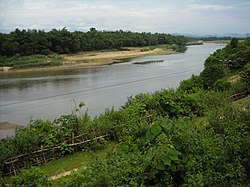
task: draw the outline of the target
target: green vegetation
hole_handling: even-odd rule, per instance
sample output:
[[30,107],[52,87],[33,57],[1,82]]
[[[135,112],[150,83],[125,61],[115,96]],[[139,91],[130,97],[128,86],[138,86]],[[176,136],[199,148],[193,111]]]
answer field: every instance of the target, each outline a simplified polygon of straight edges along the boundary
[[[28,153],[42,148],[51,148],[50,158],[62,157],[77,151],[94,150],[100,150],[110,141],[119,142],[119,146],[111,149],[104,157],[98,158],[85,167],[65,178],[60,179],[56,182],[49,181],[41,170],[37,169],[25,170],[12,180],[2,179],[2,185],[67,186],[176,186],[248,186],[250,182],[250,113],[249,106],[244,105],[248,97],[242,100],[234,103],[228,98],[232,94],[238,93],[249,94],[249,38],[239,44],[235,39],[225,48],[216,52],[205,61],[205,68],[200,75],[193,75],[190,79],[182,81],[178,90],[163,90],[150,94],[139,94],[130,98],[117,112],[113,109],[109,110],[94,119],[90,119],[86,113],[81,113],[79,109],[85,105],[81,103],[71,115],[63,116],[53,121],[36,120],[31,122],[27,128],[18,129],[14,138],[2,140],[0,147],[1,174],[4,176],[10,169],[7,162],[10,157],[15,157],[21,160],[19,164],[25,162],[28,167],[33,164],[34,156],[18,157],[18,155]],[[70,146],[73,138],[83,134],[93,140],[86,143],[75,146]],[[235,82],[230,83],[227,81],[231,73],[240,74],[241,78]],[[102,135],[100,139],[93,139],[98,135]],[[34,174],[34,178],[31,182],[30,179]],[[56,146],[60,148],[51,149]],[[231,60],[234,56],[235,60]],[[33,171],[37,170],[37,174]]]
[[11,67],[14,69],[18,69],[23,68],[21,69],[27,68],[51,66],[57,66],[62,64],[63,59],[61,56],[57,55],[50,55],[46,56],[42,55],[26,56],[24,56],[16,55],[16,56],[8,58],[6,57],[0,56],[0,67],[2,67],[6,66]]
[[199,40],[206,41],[215,41],[224,42],[226,43],[232,39],[233,38],[228,36],[224,37],[209,36],[205,36],[203,37],[193,37],[189,38],[193,41],[197,41],[197,40],[201,41]]
[[[192,125],[189,121],[165,119],[148,127],[144,126],[144,130],[141,131],[141,135],[134,138],[133,141],[125,142],[123,146],[105,160],[99,160],[87,168],[73,175],[71,180],[69,180],[67,186],[118,186],[122,185],[135,186],[170,186],[174,185],[183,186],[207,186],[246,185],[248,182],[246,171],[248,163],[244,161],[248,160],[246,152],[250,146],[245,142],[249,141],[249,137],[245,136],[241,137],[242,133],[248,130],[243,118],[239,121],[240,115],[234,120],[229,119],[220,120],[221,124],[225,123],[224,130],[228,133],[219,132],[215,132],[217,124],[210,122],[210,126],[205,126],[201,124],[198,126]],[[224,114],[231,115],[231,111],[225,112]],[[240,132],[235,129],[241,129]]]
[[30,167],[32,168],[28,170],[22,170],[19,174],[19,175],[12,178],[8,180],[6,179],[2,179],[1,177],[0,181],[1,186],[10,186],[10,185],[6,184],[7,183],[11,183],[12,186],[16,187],[23,186],[27,186],[48,187],[52,185],[51,181],[49,180],[47,175],[45,175],[43,171],[38,168],[34,167]]
[[[0,33],[0,66],[7,66],[15,68],[38,67],[59,65],[61,61],[58,56],[50,57],[46,57],[46,55],[53,54],[74,54],[88,51],[113,50],[127,50],[127,47],[134,47],[154,46],[166,44],[176,51],[181,52],[185,51],[185,46],[188,39],[183,36],[175,36],[168,34],[161,34],[157,33],[153,34],[149,33],[140,33],[120,30],[115,32],[109,31],[98,31],[94,28],[92,28],[87,32],[81,32],[77,31],[73,32],[69,32],[65,27],[61,30],[54,29],[48,32],[46,32],[39,30],[22,30],[17,29],[9,34]],[[31,57],[22,57],[24,56],[33,56]],[[150,51],[150,47],[146,49]]]
[[[244,93],[245,95],[249,94],[250,85],[249,81],[250,73],[250,64],[249,66],[250,58],[250,38],[248,38],[242,42],[240,42],[236,39],[232,39],[231,41],[225,48],[217,50],[216,52],[208,57],[205,62],[205,68],[198,77],[193,75],[190,79],[182,81],[178,89],[189,93],[201,89],[211,90],[218,91],[227,91],[227,94],[230,95],[238,93]],[[229,78],[231,74],[237,74],[237,72],[240,76],[240,80],[233,82],[228,82],[228,78]]]
[[117,142],[109,142],[103,146],[101,150],[94,151],[86,149],[81,152],[79,152],[54,160],[53,160],[47,164],[40,167],[40,168],[44,173],[50,177],[53,176],[57,175],[66,171],[70,171],[81,167],[85,167],[94,162],[97,158],[101,159],[105,157],[109,151],[110,151],[117,146]]
[[203,42],[199,41],[195,41],[191,42],[187,42],[187,45],[203,45]]
[[243,98],[233,102],[233,105],[240,109],[241,109],[245,110],[250,109],[250,96]]

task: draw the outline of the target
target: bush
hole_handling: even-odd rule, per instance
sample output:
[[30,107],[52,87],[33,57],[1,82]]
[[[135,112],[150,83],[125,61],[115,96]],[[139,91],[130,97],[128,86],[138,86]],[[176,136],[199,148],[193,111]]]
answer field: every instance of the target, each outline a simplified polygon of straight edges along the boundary
[[213,88],[215,91],[225,91],[229,89],[231,85],[229,82],[224,79],[219,79],[214,83]]
[[15,186],[23,186],[38,187],[42,187],[46,186],[47,187],[51,186],[51,182],[49,181],[48,176],[43,173],[43,171],[38,168],[34,167],[30,168],[32,169],[26,170],[22,170],[19,174],[19,175],[13,178],[12,185]]
[[232,95],[239,93],[247,93],[249,89],[247,86],[247,84],[241,80],[240,80],[236,82],[231,84],[231,86],[229,90],[229,93]]
[[240,71],[241,80],[243,83],[244,84],[245,84],[246,89],[245,89],[247,93],[250,93],[250,63],[248,63],[245,67],[245,68],[241,73]]
[[218,108],[210,111],[209,118],[209,123],[201,123],[197,124],[186,120],[170,120],[166,118],[149,126],[145,124],[144,130],[140,135],[130,134],[133,140],[127,136],[121,145],[109,153],[106,158],[98,159],[97,161],[86,168],[82,168],[79,172],[73,174],[68,182],[67,186],[232,186],[246,186],[249,182],[249,160],[250,156],[249,137],[250,129],[246,122],[249,121],[249,113],[238,111],[230,107],[224,107],[224,109]]
[[52,66],[56,66],[61,65],[63,58],[57,55],[52,55],[46,56],[42,55],[26,56],[22,56],[16,55],[16,56],[9,58],[0,56],[0,66],[8,66],[14,68],[26,68],[41,67]]
[[211,87],[218,79],[222,79],[226,74],[226,73],[225,69],[221,66],[212,65],[210,66],[205,67],[205,68],[200,74],[201,77],[204,83],[204,86],[206,89]]
[[203,81],[201,77],[196,75],[192,75],[191,78],[190,78],[186,80],[181,81],[179,87],[178,86],[178,91],[180,91],[190,93],[194,93],[201,89],[203,89],[204,85],[203,87]]

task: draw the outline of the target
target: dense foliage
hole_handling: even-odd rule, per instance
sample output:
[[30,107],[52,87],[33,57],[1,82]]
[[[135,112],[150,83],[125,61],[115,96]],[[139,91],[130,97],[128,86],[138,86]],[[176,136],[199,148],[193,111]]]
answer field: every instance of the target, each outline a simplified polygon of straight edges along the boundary
[[214,65],[218,67],[220,66],[224,68],[227,73],[233,72],[243,68],[250,60],[250,37],[243,41],[245,42],[240,42],[235,38],[231,40],[230,44],[225,47],[222,49],[217,50],[214,54],[207,58],[205,62],[205,67],[209,67]]
[[230,40],[233,38],[229,36],[222,37],[212,36],[206,36],[202,37],[196,36],[198,37],[191,37],[191,39],[195,41],[199,40],[204,41],[225,41]]
[[[86,133],[85,138],[92,139],[96,132],[101,135],[106,133],[108,131],[112,139],[118,141],[126,139],[126,136],[132,133],[135,135],[140,129],[141,124],[149,124],[163,117],[167,117],[173,119],[180,118],[180,117],[189,119],[203,114],[204,110],[202,102],[206,100],[201,98],[203,94],[199,93],[191,94],[182,94],[172,90],[162,90],[152,95],[142,94],[130,99],[124,107],[118,111],[111,110],[107,110],[105,114],[101,115],[97,118],[91,120],[85,112],[84,115],[74,113],[74,114],[63,116],[53,121],[33,120],[30,123],[27,128],[18,128],[14,138],[1,140],[0,149],[1,154],[0,157],[2,174],[6,173],[10,170],[4,162],[8,159],[20,155],[33,152],[42,148],[52,150],[48,153],[53,158],[74,152],[68,141],[72,139],[72,133],[76,136]],[[32,154],[24,156],[23,160],[28,168],[33,163]],[[56,153],[52,148],[60,145],[59,153]],[[97,145],[86,145],[90,148],[95,148]],[[77,149],[85,149],[85,145]]]
[[61,56],[57,55],[43,55],[25,56],[16,55],[12,57],[0,57],[0,67],[6,66],[11,67],[15,69],[16,68],[25,68],[44,67],[61,65],[63,60],[63,59]]
[[72,179],[66,182],[65,186],[228,186],[243,186],[249,184],[249,158],[250,154],[249,149],[249,126],[246,122],[249,118],[249,113],[242,113],[229,107],[219,113],[224,118],[215,114],[219,111],[214,109],[207,123],[197,123],[187,120],[174,120],[164,119],[151,125],[144,124],[140,128],[140,136],[136,136],[132,133],[124,140],[119,149],[111,153],[104,159],[98,160],[87,168],[83,168],[80,172],[74,174]]
[[[200,74],[182,82],[177,90],[163,90],[150,94],[142,94],[129,98],[126,104],[117,111],[113,109],[109,110],[94,119],[90,119],[87,114],[75,113],[59,118],[52,122],[40,120],[32,121],[27,128],[18,129],[14,138],[3,140],[0,146],[0,160],[2,164],[7,158],[44,147],[51,147],[62,144],[61,156],[72,152],[63,142],[71,137],[72,131],[76,136],[89,130],[105,132],[108,128],[112,140],[119,142],[120,146],[110,152],[106,158],[98,159],[90,165],[57,183],[47,181],[42,172],[38,170],[36,175],[33,170],[24,171],[10,182],[12,185],[19,184],[38,186],[43,183],[47,185],[72,186],[247,186],[250,182],[250,108],[237,108],[233,106],[231,101],[227,99],[230,89],[236,91],[240,88],[247,93],[247,86],[249,86],[249,62],[247,57],[245,65],[240,68],[233,65],[231,71],[240,73],[241,78],[234,84],[227,82],[228,73],[222,73],[228,69],[221,64],[220,58],[226,58],[242,49],[244,51],[249,49],[249,38],[245,42],[239,43],[232,40],[226,48],[216,52],[207,59],[204,71]],[[98,146],[89,143],[88,147],[94,149]],[[30,183],[30,178],[34,174],[34,180]],[[215,58],[219,61],[211,60]],[[233,49],[237,46],[237,50]]]
[[[250,93],[249,90],[249,73],[250,51],[250,38],[246,38],[243,42],[239,42],[238,39],[232,39],[230,43],[225,47],[216,51],[206,59],[205,63],[205,67],[203,71],[197,76],[193,75],[190,79],[182,81],[180,85],[179,90],[187,92],[193,92],[199,89],[213,90],[222,91],[229,91],[229,95],[231,94],[243,92],[246,94]],[[228,82],[227,79],[233,74],[240,73],[241,80],[239,81]]]
[[157,33],[153,34],[149,33],[140,33],[128,31],[123,31],[121,30],[113,32],[114,31],[98,31],[94,28],[92,28],[87,32],[79,32],[81,31],[69,32],[66,28],[62,28],[64,29],[58,30],[54,29],[48,32],[41,31],[41,30],[22,30],[17,29],[11,33],[7,34],[0,33],[0,55],[9,57],[17,55],[17,54],[23,56],[40,54],[47,55],[53,52],[54,53],[64,54],[105,49],[116,49],[120,50],[123,47],[133,47],[152,46],[160,44],[174,44],[182,48],[184,47],[187,41],[187,38],[180,36],[175,36],[168,34],[163,34]]

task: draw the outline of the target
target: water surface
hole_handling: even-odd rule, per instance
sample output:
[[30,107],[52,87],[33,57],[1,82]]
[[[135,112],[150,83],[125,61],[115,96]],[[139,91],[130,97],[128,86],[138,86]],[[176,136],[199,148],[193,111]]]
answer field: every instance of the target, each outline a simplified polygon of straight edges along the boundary
[[168,55],[162,55],[146,57],[142,57],[131,59],[126,62],[107,66],[96,67],[71,70],[64,70],[44,72],[17,73],[15,74],[0,74],[0,121],[7,121],[11,123],[25,125],[29,122],[30,118],[39,118],[52,120],[61,115],[71,113],[76,103],[79,104],[82,100],[86,105],[85,109],[88,108],[88,112],[92,117],[104,112],[105,108],[110,108],[113,106],[117,109],[126,102],[127,97],[141,93],[154,92],[163,88],[176,88],[182,80],[189,78],[193,74],[199,74],[203,68],[204,61],[211,53],[224,46],[213,44],[199,46],[189,46],[187,51],[184,53]]

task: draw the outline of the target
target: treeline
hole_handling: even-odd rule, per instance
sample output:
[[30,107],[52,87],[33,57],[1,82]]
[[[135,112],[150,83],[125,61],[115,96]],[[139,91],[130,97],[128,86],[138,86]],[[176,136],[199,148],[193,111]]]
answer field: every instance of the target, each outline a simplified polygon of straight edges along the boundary
[[210,41],[226,40],[230,40],[233,38],[231,37],[219,37],[213,36],[209,36],[207,37],[190,37],[194,40],[197,40]]
[[85,51],[89,51],[107,49],[116,49],[120,50],[124,47],[133,47],[152,46],[160,44],[175,44],[180,47],[185,46],[188,39],[183,36],[175,36],[168,34],[163,34],[157,33],[153,34],[144,32],[142,33],[121,30],[117,31],[98,31],[94,28],[92,28],[87,32],[82,32],[78,31],[72,32],[69,31],[65,28],[60,30],[54,29],[48,32],[41,30],[21,30],[17,29],[11,33],[7,34],[0,33],[0,55],[9,57],[17,55],[23,56],[40,54],[47,55],[51,53],[65,54],[82,52]]

